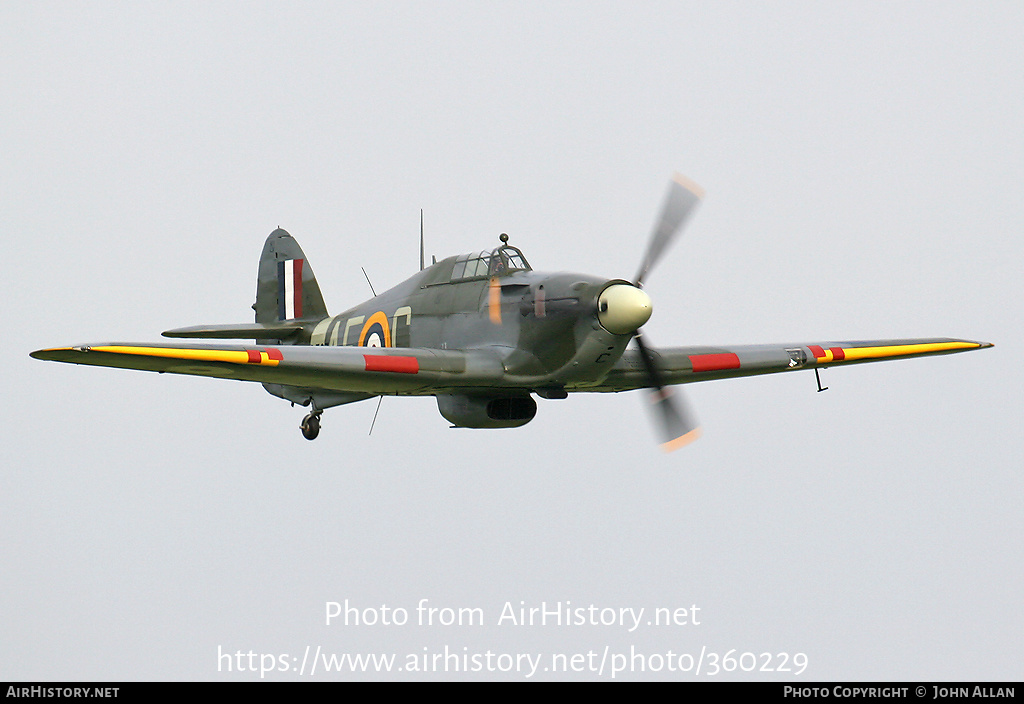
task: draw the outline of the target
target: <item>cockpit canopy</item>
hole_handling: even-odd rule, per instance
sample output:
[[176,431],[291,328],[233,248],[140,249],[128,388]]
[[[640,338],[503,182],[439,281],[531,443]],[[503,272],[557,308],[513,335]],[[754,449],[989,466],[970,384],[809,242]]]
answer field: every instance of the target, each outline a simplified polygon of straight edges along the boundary
[[477,278],[501,276],[517,271],[530,271],[531,267],[518,249],[507,244],[490,251],[484,251],[462,255],[457,258],[450,281],[459,281]]

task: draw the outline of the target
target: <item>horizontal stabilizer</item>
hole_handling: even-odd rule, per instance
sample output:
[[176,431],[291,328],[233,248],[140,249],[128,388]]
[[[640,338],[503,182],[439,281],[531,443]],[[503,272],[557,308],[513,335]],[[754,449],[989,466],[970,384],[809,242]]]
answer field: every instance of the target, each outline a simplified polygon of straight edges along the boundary
[[265,340],[282,340],[287,338],[303,328],[302,323],[295,321],[282,321],[282,322],[262,324],[204,325],[179,328],[165,331],[161,335],[170,338],[209,339],[242,339]]

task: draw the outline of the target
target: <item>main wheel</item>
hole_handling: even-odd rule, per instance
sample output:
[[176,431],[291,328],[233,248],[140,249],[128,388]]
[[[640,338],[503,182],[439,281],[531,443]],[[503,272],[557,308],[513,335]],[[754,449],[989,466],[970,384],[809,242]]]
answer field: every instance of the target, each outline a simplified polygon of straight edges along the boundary
[[320,429],[319,416],[312,414],[307,414],[304,418],[300,426],[303,436],[308,440],[312,441],[318,436]]

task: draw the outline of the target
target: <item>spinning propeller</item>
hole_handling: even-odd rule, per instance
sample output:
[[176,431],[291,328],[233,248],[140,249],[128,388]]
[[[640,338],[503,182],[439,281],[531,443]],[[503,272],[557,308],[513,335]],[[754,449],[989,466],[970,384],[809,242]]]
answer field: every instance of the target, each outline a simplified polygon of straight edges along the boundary
[[611,332],[619,334],[633,333],[647,377],[651,406],[658,419],[664,451],[673,451],[699,438],[700,430],[696,417],[682,393],[665,384],[655,355],[646,344],[639,328],[650,318],[652,310],[650,298],[642,289],[643,281],[681,231],[683,225],[703,199],[704,191],[699,185],[677,173],[671,183],[660,216],[633,284],[615,284],[605,289],[598,301],[598,316],[603,326]]

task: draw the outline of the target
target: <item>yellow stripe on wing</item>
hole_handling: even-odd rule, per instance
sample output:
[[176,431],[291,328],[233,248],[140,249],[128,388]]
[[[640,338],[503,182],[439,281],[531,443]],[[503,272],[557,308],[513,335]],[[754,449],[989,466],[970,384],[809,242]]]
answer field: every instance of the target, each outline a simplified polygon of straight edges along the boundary
[[277,366],[280,361],[270,358],[265,351],[252,350],[260,355],[258,363],[252,359],[249,351],[239,351],[177,348],[141,347],[133,346],[95,346],[88,348],[92,351],[187,360],[193,361],[220,362],[239,364],[257,363],[262,365]]
[[845,360],[870,359],[947,351],[976,348],[982,347],[979,343],[959,341],[951,342],[929,343],[853,348],[842,348],[845,355]]

